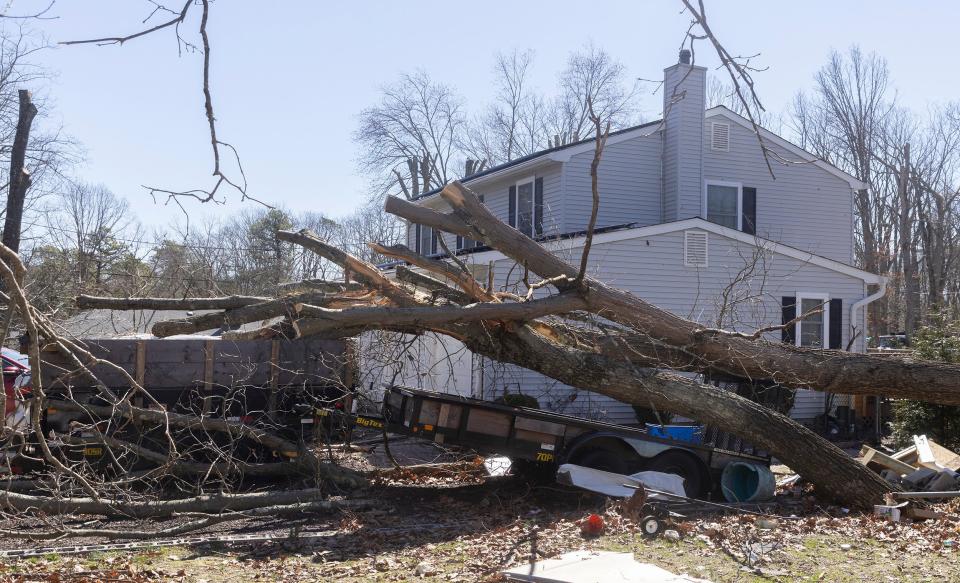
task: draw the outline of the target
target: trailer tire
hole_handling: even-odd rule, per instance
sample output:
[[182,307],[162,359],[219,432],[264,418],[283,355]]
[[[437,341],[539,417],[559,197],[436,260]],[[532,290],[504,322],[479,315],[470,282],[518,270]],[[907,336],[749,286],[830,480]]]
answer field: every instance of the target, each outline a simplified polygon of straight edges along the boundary
[[578,457],[575,464],[599,470],[619,474],[628,474],[629,471],[626,456],[622,453],[610,449],[602,448],[591,448]]
[[677,475],[684,479],[684,488],[687,496],[693,498],[699,497],[705,493],[705,487],[706,483],[705,476],[701,463],[691,455],[683,451],[671,450],[660,454],[650,460],[646,469],[650,471],[654,471]]

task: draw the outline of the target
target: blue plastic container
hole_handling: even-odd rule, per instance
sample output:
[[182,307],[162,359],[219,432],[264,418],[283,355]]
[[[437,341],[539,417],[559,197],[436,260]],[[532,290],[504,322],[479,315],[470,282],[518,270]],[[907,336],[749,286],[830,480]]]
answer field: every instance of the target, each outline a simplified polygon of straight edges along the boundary
[[692,425],[663,425],[647,423],[646,426],[648,434],[654,437],[683,441],[695,444],[702,444],[702,426]]

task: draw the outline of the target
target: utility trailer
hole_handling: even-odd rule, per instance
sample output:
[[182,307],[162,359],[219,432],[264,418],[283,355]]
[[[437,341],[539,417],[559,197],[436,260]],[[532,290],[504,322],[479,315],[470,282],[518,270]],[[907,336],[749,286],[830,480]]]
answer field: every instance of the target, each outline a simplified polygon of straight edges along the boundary
[[646,470],[677,474],[684,478],[687,494],[692,497],[704,497],[718,489],[720,475],[728,463],[740,461],[769,466],[769,455],[726,433],[708,428],[702,434],[701,443],[697,443],[653,436],[641,428],[590,420],[584,418],[536,409],[506,405],[448,394],[397,386],[386,389],[382,409],[383,419],[361,415],[354,415],[355,424],[371,427],[382,426],[387,432],[427,439],[439,444],[467,447],[484,454],[499,454],[509,457],[515,463],[545,470],[555,469],[558,464],[571,463],[621,474],[629,474]]

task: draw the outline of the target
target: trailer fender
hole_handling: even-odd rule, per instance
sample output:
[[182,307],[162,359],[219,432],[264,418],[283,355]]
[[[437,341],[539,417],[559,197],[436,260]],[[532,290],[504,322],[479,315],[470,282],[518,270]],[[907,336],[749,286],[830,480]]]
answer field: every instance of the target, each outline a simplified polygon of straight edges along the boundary
[[688,476],[683,476],[689,484],[688,494],[698,496],[708,491],[711,483],[711,475],[705,463],[695,452],[675,445],[637,439],[626,438],[611,432],[598,432],[583,436],[569,445],[564,453],[562,463],[571,463],[592,467],[603,466],[598,468],[617,473],[630,474],[656,464],[660,461],[667,462],[669,467],[682,466]]
[[642,457],[633,449],[626,439],[614,433],[606,432],[596,432],[582,436],[567,446],[561,457],[561,463],[571,463],[608,471],[625,474],[635,472],[643,461]]

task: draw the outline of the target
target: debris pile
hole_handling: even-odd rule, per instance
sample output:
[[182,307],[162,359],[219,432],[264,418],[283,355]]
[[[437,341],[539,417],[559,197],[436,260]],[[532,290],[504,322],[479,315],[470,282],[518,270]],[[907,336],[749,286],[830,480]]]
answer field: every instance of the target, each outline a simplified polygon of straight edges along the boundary
[[895,453],[889,455],[868,446],[861,448],[862,463],[878,472],[887,480],[908,492],[956,492],[960,497],[960,455],[940,445],[924,436],[914,436],[914,445]]
[[861,462],[868,467],[875,470],[885,479],[904,491],[888,494],[885,504],[875,506],[874,513],[895,522],[905,518],[917,520],[943,518],[945,513],[925,507],[924,501],[960,498],[960,455],[923,436],[914,436],[914,445],[889,455],[866,445],[861,450]]

